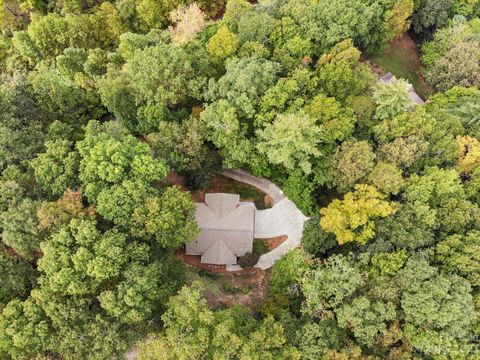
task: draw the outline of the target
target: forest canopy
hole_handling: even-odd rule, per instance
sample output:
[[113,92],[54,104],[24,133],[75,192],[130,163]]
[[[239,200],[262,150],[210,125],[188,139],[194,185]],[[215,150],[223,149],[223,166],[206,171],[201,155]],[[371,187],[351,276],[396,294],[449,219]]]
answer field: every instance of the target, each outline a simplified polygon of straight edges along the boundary
[[[0,0],[0,359],[122,359],[134,347],[141,359],[477,359],[480,355],[480,5],[477,0],[212,0],[122,0],[102,1]],[[191,279],[191,271],[174,254],[198,235],[192,191],[207,189],[223,168],[242,169],[275,182],[307,217],[301,247],[288,253],[268,271],[268,284],[258,312],[239,304],[222,307],[209,304],[200,285]],[[411,85],[399,76],[383,84],[367,59],[407,32],[419,45],[425,78],[433,93],[422,106],[411,100]],[[171,173],[186,179],[183,188],[169,183]]]

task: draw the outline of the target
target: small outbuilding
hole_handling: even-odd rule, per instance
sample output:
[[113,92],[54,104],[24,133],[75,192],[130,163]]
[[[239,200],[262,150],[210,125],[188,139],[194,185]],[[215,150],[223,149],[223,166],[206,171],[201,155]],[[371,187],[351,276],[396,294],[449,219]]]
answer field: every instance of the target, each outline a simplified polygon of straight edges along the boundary
[[[424,103],[425,103],[415,91],[415,90],[412,84],[408,84],[408,89],[410,100],[416,104],[420,105],[424,105]],[[386,83],[391,83],[395,77],[392,73],[389,72],[383,76],[379,79],[379,82]]]
[[245,255],[248,251],[252,253],[255,221],[255,208],[254,203],[240,202],[240,196],[236,194],[216,193],[207,193],[205,197],[205,203],[196,203],[196,219],[200,229],[200,233],[196,240],[186,246],[186,255],[201,255],[201,263],[223,265],[235,265],[237,262],[237,257]]

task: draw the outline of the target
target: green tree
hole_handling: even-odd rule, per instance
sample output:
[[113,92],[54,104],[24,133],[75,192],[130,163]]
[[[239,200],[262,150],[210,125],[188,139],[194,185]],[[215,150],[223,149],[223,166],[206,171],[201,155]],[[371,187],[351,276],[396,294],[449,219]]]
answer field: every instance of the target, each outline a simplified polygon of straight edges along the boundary
[[321,155],[318,145],[320,141],[321,128],[315,125],[316,121],[307,115],[300,113],[295,114],[286,114],[278,115],[274,122],[263,130],[259,131],[258,134],[260,140],[257,146],[260,152],[264,153],[272,164],[282,165],[289,170],[294,170],[298,165],[306,174],[310,173],[312,168],[310,159]]
[[461,42],[450,50],[427,72],[426,77],[429,82],[439,91],[445,91],[455,86],[466,86],[464,87],[477,86],[480,84],[480,42],[473,43],[469,42]]
[[345,341],[346,337],[345,331],[339,327],[335,319],[323,319],[318,322],[307,322],[301,329],[297,330],[296,335],[298,339],[299,345],[298,345],[302,358],[312,360],[324,357],[329,349],[339,349]]
[[174,293],[182,283],[184,279],[182,269],[175,270],[179,265],[164,257],[161,261],[156,261],[147,265],[135,262],[128,265],[123,272],[123,280],[119,282],[115,289],[103,291],[98,297],[101,305],[106,311],[110,315],[128,324],[137,324],[151,318],[157,311],[162,302],[166,301],[170,295]]
[[[313,94],[312,90],[318,85],[318,80],[315,75],[315,73],[308,68],[300,68],[292,71],[288,77],[283,77],[278,80],[275,85],[269,88],[262,97],[260,105],[260,113],[256,114],[255,124],[264,125],[273,121],[278,113],[294,112],[299,110]],[[313,110],[310,115],[314,118],[316,114]],[[323,112],[317,116],[323,115]]]
[[12,357],[21,359],[21,358],[37,356],[39,354],[46,354],[50,345],[52,330],[44,313],[40,307],[31,299],[24,301],[17,299],[7,304],[0,315],[0,351],[4,350]]
[[87,126],[84,140],[76,144],[81,157],[80,164],[80,180],[84,186],[85,194],[91,203],[95,204],[97,197],[101,191],[114,185],[120,184],[125,180],[140,181],[147,184],[165,177],[167,173],[166,165],[161,161],[154,159],[147,144],[141,142],[130,134],[120,125],[114,122],[102,124],[92,121]]
[[407,81],[403,79],[396,79],[394,76],[392,82],[386,83],[379,82],[376,86],[373,93],[373,97],[377,106],[375,116],[379,119],[390,119],[408,110],[413,106],[408,89],[409,85]]
[[346,304],[340,308],[337,312],[338,323],[340,327],[351,329],[355,337],[361,344],[367,345],[372,345],[377,336],[387,333],[387,323],[396,318],[395,305],[392,303],[385,303],[369,300],[367,297],[361,296],[354,299],[350,304]]
[[238,29],[238,23],[243,15],[248,14],[252,11],[252,4],[245,0],[228,0],[226,5],[225,14],[224,12],[223,20],[230,30],[237,31]]
[[322,133],[321,134],[321,139],[327,143],[334,143],[337,141],[343,141],[349,138],[354,133],[355,124],[357,120],[355,115],[350,108],[345,108],[334,98],[328,97],[322,94],[319,94],[312,99],[304,108],[305,113],[312,118],[316,120],[317,124],[321,124]]
[[376,224],[376,234],[374,247],[381,251],[390,251],[393,249],[405,249],[409,251],[413,251],[423,247],[430,246],[434,243],[435,237],[434,231],[437,226],[436,212],[427,205],[419,203],[409,204],[399,204],[396,212],[392,216],[379,220]]
[[175,108],[185,104],[194,99],[199,99],[207,83],[207,78],[213,75],[209,57],[204,48],[197,44],[186,44],[182,46],[160,42],[154,46],[147,46],[136,51],[126,59],[126,63],[121,69],[111,68],[105,77],[99,81],[99,90],[103,104],[121,120],[128,129],[147,134],[156,128],[161,120],[167,120],[173,117]]
[[315,215],[305,222],[302,237],[302,247],[309,253],[313,255],[320,256],[326,255],[328,251],[334,248],[337,244],[337,242],[334,235],[325,231],[320,225],[320,219],[319,215]]
[[389,29],[394,33],[395,37],[399,37],[403,35],[410,27],[411,23],[410,18],[413,13],[415,0],[397,0],[393,2],[393,4],[388,22],[389,24]]
[[0,307],[3,307],[11,300],[27,297],[29,290],[33,287],[36,277],[34,268],[27,262],[10,255],[3,247],[0,247]]
[[100,191],[96,199],[96,208],[99,214],[103,216],[104,218],[113,222],[117,225],[127,228],[131,225],[131,217],[136,209],[144,205],[147,198],[155,196],[156,192],[152,187],[140,181],[135,181],[125,180],[119,184],[115,184]]
[[377,157],[379,161],[391,163],[402,169],[407,169],[411,167],[424,156],[428,148],[428,143],[416,136],[410,136],[408,137],[399,137],[392,141],[384,144],[377,149]]
[[221,26],[213,36],[211,37],[206,46],[208,52],[215,58],[222,60],[227,58],[235,53],[238,47],[239,43],[238,37],[227,28],[227,26]]
[[395,165],[383,162],[379,162],[375,166],[368,176],[369,182],[382,192],[388,194],[397,195],[404,186],[404,181],[401,170],[398,169]]
[[2,240],[4,244],[12,248],[20,255],[24,257],[31,258],[38,254],[40,249],[39,245],[41,240],[41,232],[37,229],[38,221],[37,216],[38,202],[34,201],[29,198],[25,198],[17,205],[11,207],[6,211],[1,214],[1,221],[3,228]]
[[435,248],[435,259],[441,264],[442,268],[452,274],[460,274],[468,279],[473,286],[479,286],[480,282],[480,275],[479,266],[480,260],[478,251],[480,246],[480,233],[476,230],[469,232],[463,236],[458,234],[452,235],[439,242]]
[[58,14],[50,13],[45,16],[35,14],[31,17],[31,21],[26,31],[29,40],[40,57],[46,59],[50,59],[62,53],[64,49],[74,46],[80,48],[86,49],[97,48],[112,48],[117,44],[118,38],[122,30],[120,17],[116,9],[111,3],[105,2],[93,14],[68,14],[63,17]]
[[30,162],[33,167],[36,181],[48,194],[56,196],[61,195],[69,187],[73,187],[77,182],[78,160],[78,154],[73,149],[72,142],[60,139],[55,141],[48,141],[45,143],[46,151],[40,154]]
[[302,284],[302,289],[306,302],[304,308],[308,313],[320,315],[324,314],[328,315],[334,309],[343,303],[347,298],[351,296],[362,283],[362,278],[359,269],[346,257],[342,255],[336,255],[329,258],[329,260],[326,264],[320,265],[305,274]]
[[432,207],[438,206],[445,199],[450,197],[461,198],[465,198],[465,193],[458,175],[457,171],[453,170],[443,170],[433,166],[425,171],[425,175],[421,176],[415,174],[411,176],[405,195],[405,199],[410,202],[419,202],[428,204]]
[[[474,87],[468,88],[464,88],[456,86],[444,93],[437,94],[431,97],[427,105],[427,111],[433,115],[437,119],[442,120],[450,118],[455,118],[460,119],[461,123],[466,131],[466,134],[478,138],[480,134],[480,124],[479,111],[480,90]],[[462,133],[457,135],[464,135]]]
[[188,193],[182,191],[177,187],[168,187],[160,197],[150,197],[142,204],[135,209],[132,215],[131,222],[132,226],[131,231],[133,235],[145,239],[154,238],[163,248],[177,248],[194,240],[198,234],[198,228],[195,218],[195,205]]
[[177,296],[171,298],[168,303],[167,310],[162,317],[165,328],[165,332],[149,343],[140,346],[141,352],[152,353],[148,350],[152,345],[152,341],[154,347],[167,350],[169,355],[179,359],[198,358],[212,359],[230,357],[237,357],[241,359],[269,359],[273,358],[292,359],[299,359],[299,354],[291,345],[287,345],[283,327],[270,316],[262,321],[255,320],[244,307],[236,306],[229,309],[212,311],[196,287],[191,289],[184,287]]
[[333,182],[339,191],[347,191],[352,188],[355,184],[361,180],[373,169],[374,165],[375,155],[372,151],[371,145],[365,141],[359,141],[355,139],[347,140],[337,150],[331,159],[333,167]]
[[30,75],[30,79],[34,95],[40,109],[50,118],[75,125],[79,124],[84,125],[89,119],[101,117],[105,112],[96,93],[90,89],[86,89],[82,88],[71,79],[62,75],[58,69],[48,67],[42,63],[37,66],[35,70]]
[[[472,321],[477,315],[473,306],[470,284],[464,279],[455,275],[446,276],[438,274],[436,268],[426,266],[427,273],[417,275],[415,281],[407,283],[408,277],[404,277],[405,287],[401,302],[405,318],[404,332],[407,339],[417,348],[426,354],[434,356],[447,353],[456,356],[467,356],[471,348],[464,339],[471,328]],[[424,269],[418,265],[418,261],[413,259],[408,261],[404,272],[415,274]]]
[[141,250],[144,254],[147,249],[140,247],[131,246],[128,252],[126,235],[120,233],[115,228],[103,234],[95,228],[95,221],[73,219],[68,226],[62,228],[47,241],[41,244],[43,256],[38,262],[39,269],[44,273],[41,279],[41,284],[52,292],[64,295],[74,295],[78,296],[96,293],[103,281],[119,276],[122,268],[129,260],[130,256]]
[[433,116],[429,114],[421,107],[417,107],[414,112],[407,113],[403,113],[392,118],[381,122],[373,127],[374,136],[378,143],[381,145],[394,140],[400,137],[409,137],[414,136],[422,140],[426,140],[430,138],[439,125],[437,121]]
[[303,250],[297,249],[286,254],[273,265],[271,278],[269,280],[269,286],[266,299],[262,307],[262,313],[278,317],[287,311],[294,312],[299,312],[300,308],[300,303],[302,299],[300,295],[300,286],[303,276],[309,268],[308,262],[308,256]]
[[328,95],[340,100],[347,98],[348,96],[363,95],[375,81],[369,67],[359,61],[361,52],[354,46],[351,40],[344,40],[331,48],[328,53],[322,55],[316,65],[319,72],[319,83],[324,92]]
[[430,36],[437,28],[441,28],[445,26],[452,15],[452,10],[453,0],[421,0],[412,17],[412,21],[413,29],[417,34],[421,34],[426,37]]
[[252,117],[256,114],[262,96],[276,81],[281,68],[279,64],[263,59],[251,57],[239,59],[234,58],[227,62],[226,67],[226,73],[219,80],[210,79],[208,90],[205,95],[206,99],[213,102],[222,99],[227,100],[234,108],[238,110],[240,116]]
[[37,153],[42,151],[43,146],[45,126],[40,115],[41,113],[32,94],[31,86],[24,75],[17,74],[13,77],[6,77],[0,81],[0,169],[4,169],[8,164],[17,164],[23,161],[33,158]]
[[353,1],[337,0],[326,2],[320,1],[308,6],[305,13],[300,11],[298,14],[300,25],[307,36],[315,40],[319,45],[322,50],[328,49],[339,42],[348,39],[353,39],[354,43],[359,46],[362,50],[374,51],[390,40],[394,35],[388,28],[388,7],[383,4],[376,1],[365,2],[358,0]]
[[251,154],[254,150],[252,142],[247,138],[248,124],[240,119],[234,106],[226,100],[222,99],[207,106],[200,116],[201,122],[207,130],[206,135],[207,139],[211,141],[219,150],[225,165],[231,167],[246,164],[250,158]]
[[[186,176],[187,185],[195,189],[208,187],[213,177],[221,170],[222,160],[217,152],[210,147],[205,141],[207,136],[204,125],[199,118],[192,116],[181,123],[173,122],[161,122],[157,131],[147,136],[147,141],[154,152],[155,157],[164,159],[171,168],[180,174]],[[212,136],[211,132],[208,133]]]
[[267,43],[275,25],[275,19],[267,13],[263,12],[256,11],[253,13],[247,13],[241,17],[238,23],[238,37],[240,42],[244,43],[249,41],[258,43],[263,44]]
[[306,214],[310,214],[315,213],[318,208],[316,204],[315,193],[315,185],[313,181],[305,175],[305,172],[301,168],[297,168],[294,170],[289,172],[287,178],[282,185],[282,189],[287,196],[297,205],[300,210]]

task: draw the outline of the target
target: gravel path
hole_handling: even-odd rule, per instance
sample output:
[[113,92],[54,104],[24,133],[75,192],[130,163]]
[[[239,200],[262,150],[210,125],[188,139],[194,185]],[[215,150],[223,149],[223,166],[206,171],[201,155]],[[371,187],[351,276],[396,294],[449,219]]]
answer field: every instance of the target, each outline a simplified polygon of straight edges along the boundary
[[255,266],[264,270],[269,268],[286,253],[300,245],[302,236],[304,223],[308,218],[298,209],[294,203],[285,196],[281,189],[270,181],[266,179],[256,177],[243,170],[235,170],[229,169],[223,171],[222,175],[248,184],[258,188],[265,192],[272,197],[274,204],[271,209],[259,210],[255,210],[255,238],[269,238],[287,234],[288,239],[276,248],[269,252],[262,255]]

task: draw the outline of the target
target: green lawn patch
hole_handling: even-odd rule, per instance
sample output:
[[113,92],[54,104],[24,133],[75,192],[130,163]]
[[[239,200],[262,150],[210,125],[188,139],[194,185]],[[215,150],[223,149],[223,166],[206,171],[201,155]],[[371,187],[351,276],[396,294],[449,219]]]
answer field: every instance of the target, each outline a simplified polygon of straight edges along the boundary
[[432,92],[432,90],[425,81],[421,73],[421,64],[420,55],[417,46],[409,36],[405,35],[404,37],[392,41],[389,47],[368,58],[369,61],[383,68],[385,72],[390,72],[398,78],[403,78],[409,81],[414,87],[418,95],[425,100]]

